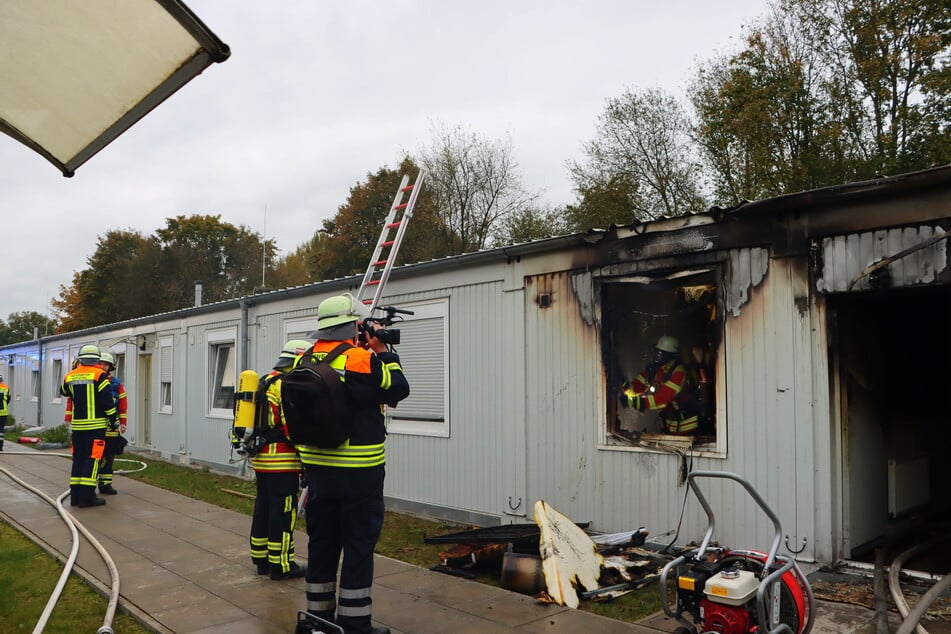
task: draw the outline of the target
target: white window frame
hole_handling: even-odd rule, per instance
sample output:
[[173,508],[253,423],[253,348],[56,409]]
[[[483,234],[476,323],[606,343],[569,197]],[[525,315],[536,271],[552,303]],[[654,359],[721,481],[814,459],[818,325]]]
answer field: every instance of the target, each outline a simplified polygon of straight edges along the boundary
[[[64,401],[60,391],[64,377],[65,377],[63,352],[60,350],[51,354],[50,373],[53,378],[52,383],[52,391],[51,402],[54,404],[60,404]],[[57,364],[60,370],[57,373]]]
[[38,402],[40,397],[40,373],[38,364],[35,360],[32,365],[31,374],[31,402]]
[[[401,344],[397,349],[410,386],[410,396],[394,408],[386,408],[387,428],[389,433],[438,437],[450,437],[450,424],[449,297],[435,300],[398,306],[413,311],[414,315],[405,315],[403,320],[390,327],[401,331]],[[413,344],[419,342],[420,332],[413,332],[413,321],[432,321],[432,331],[425,334],[426,348]],[[439,320],[442,331],[441,340],[437,339],[438,327],[435,320]],[[425,368],[425,373],[417,372],[414,379],[414,367]],[[441,391],[442,403],[432,401],[433,395],[437,398]],[[413,404],[416,399],[430,397],[428,401]],[[436,354],[441,349],[442,359],[436,358]]]
[[119,349],[122,351],[114,349],[110,350],[114,356],[115,362],[115,369],[112,373],[112,376],[116,377],[125,382],[124,377],[126,366],[126,358],[125,347]]
[[[233,407],[215,407],[219,390],[225,387],[230,387],[226,384],[230,379],[232,391],[232,400],[237,388],[238,375],[237,370],[237,327],[232,327],[224,329],[209,331],[206,336],[206,398],[207,417],[214,418],[231,419],[233,415]],[[220,351],[225,348],[230,348],[230,353],[221,377],[218,377],[218,359]]]
[[290,319],[285,321],[284,326],[284,339],[281,343],[282,346],[286,341],[294,339],[306,340],[313,342],[314,338],[307,336],[316,330],[316,316],[311,317]]
[[[159,337],[159,393],[157,401],[157,412],[163,414],[171,414],[173,410],[173,400],[174,392],[173,387],[174,355],[173,336]],[[166,360],[166,350],[168,351]]]

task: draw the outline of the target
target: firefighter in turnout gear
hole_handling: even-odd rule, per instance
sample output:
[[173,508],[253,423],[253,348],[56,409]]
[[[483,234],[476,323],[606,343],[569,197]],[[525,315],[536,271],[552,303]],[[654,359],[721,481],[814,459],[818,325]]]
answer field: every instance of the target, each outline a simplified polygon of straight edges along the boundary
[[696,400],[696,391],[689,377],[686,366],[681,359],[678,339],[671,336],[661,336],[655,346],[654,357],[645,369],[629,383],[625,382],[619,395],[620,405],[642,411],[656,411],[666,433],[678,435],[691,435],[696,433],[698,428],[698,409]]
[[70,426],[72,431],[72,467],[70,481],[71,505],[82,507],[99,506],[105,504],[105,500],[95,495],[99,468],[105,449],[105,434],[107,427],[118,422],[115,400],[107,374],[100,366],[100,351],[96,345],[84,345],[79,352],[79,364],[65,376],[60,389],[61,395],[69,399],[72,407]]
[[[374,550],[380,535],[384,517],[385,438],[384,405],[394,405],[409,395],[409,387],[395,352],[389,351],[367,322],[362,338],[357,327],[369,311],[362,303],[348,294],[327,298],[318,306],[318,340],[305,354],[316,360],[323,358],[342,342],[354,343],[332,361],[331,366],[342,376],[352,417],[351,437],[336,449],[325,449],[304,445],[296,445],[306,471],[311,498],[307,506],[306,516],[309,538],[306,592],[308,612],[329,621],[334,621],[348,634],[389,634],[389,628],[373,627],[371,623],[371,592]],[[342,551],[343,555],[339,584],[336,575]]]
[[107,374],[112,392],[116,402],[118,421],[116,425],[111,425],[106,429],[105,438],[106,444],[103,460],[100,468],[98,481],[100,494],[113,495],[117,493],[113,486],[114,469],[113,465],[115,456],[119,453],[120,433],[125,433],[127,426],[127,394],[124,386],[120,379],[112,374],[116,370],[114,354],[106,351],[101,351],[101,365]]
[[284,346],[271,373],[261,379],[266,386],[268,432],[262,447],[249,458],[256,477],[256,493],[250,535],[251,558],[259,575],[269,574],[272,580],[299,578],[305,575],[307,569],[295,563],[294,531],[297,520],[298,495],[303,468],[296,450],[287,440],[287,428],[282,416],[280,383],[282,377],[293,365],[296,357],[311,347],[311,342],[302,340],[290,340]]
[[9,399],[10,401],[9,387],[5,383],[2,376],[0,376],[0,451],[3,451],[4,437],[4,429],[6,425],[9,413]]

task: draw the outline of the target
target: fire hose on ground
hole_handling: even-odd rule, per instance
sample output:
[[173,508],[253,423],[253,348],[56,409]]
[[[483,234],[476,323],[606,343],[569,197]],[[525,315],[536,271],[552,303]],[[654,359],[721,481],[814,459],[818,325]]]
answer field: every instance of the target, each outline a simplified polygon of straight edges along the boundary
[[[18,484],[31,491],[56,508],[63,520],[70,529],[73,541],[71,552],[65,564],[63,572],[32,634],[41,634],[63,590],[74,565],[79,546],[77,528],[101,556],[109,571],[112,580],[109,601],[102,625],[96,634],[113,634],[112,625],[120,594],[120,580],[118,570],[112,558],[102,545],[83,524],[77,521],[62,505],[62,500],[71,493],[68,489],[55,500],[36,488],[17,477],[5,468],[0,468],[1,472]],[[8,452],[4,451],[4,455],[49,456],[72,459],[72,455],[55,453],[42,453],[34,451]]]
[[946,575],[924,594],[916,605],[914,609],[910,609],[900,586],[899,576],[904,563],[918,553],[929,549],[949,539],[951,535],[946,534],[929,540],[913,547],[899,554],[894,560],[889,568],[888,578],[890,593],[903,619],[897,634],[910,634],[914,631],[918,634],[928,634],[928,632],[920,623],[928,609],[945,589],[951,586],[951,574]]

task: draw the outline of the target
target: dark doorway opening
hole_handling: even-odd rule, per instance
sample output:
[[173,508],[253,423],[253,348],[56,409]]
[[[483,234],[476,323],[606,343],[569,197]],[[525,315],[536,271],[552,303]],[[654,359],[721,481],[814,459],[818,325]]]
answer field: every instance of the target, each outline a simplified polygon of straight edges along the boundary
[[[875,547],[898,548],[900,543],[945,524],[949,516],[948,476],[946,466],[951,437],[951,402],[948,379],[951,362],[951,289],[945,285],[829,296],[831,331],[838,377],[842,447],[844,530],[845,555],[857,560],[873,561]],[[927,564],[919,563],[918,569],[927,569]]]

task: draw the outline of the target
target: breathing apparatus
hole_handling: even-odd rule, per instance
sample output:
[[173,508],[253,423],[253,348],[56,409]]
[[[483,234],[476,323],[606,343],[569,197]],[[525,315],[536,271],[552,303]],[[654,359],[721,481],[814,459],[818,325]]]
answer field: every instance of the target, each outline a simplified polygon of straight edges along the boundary
[[251,436],[254,429],[258,382],[260,376],[253,370],[244,370],[239,374],[238,389],[235,395],[234,421],[232,432],[232,448],[240,456],[244,458],[247,454],[247,443]]

